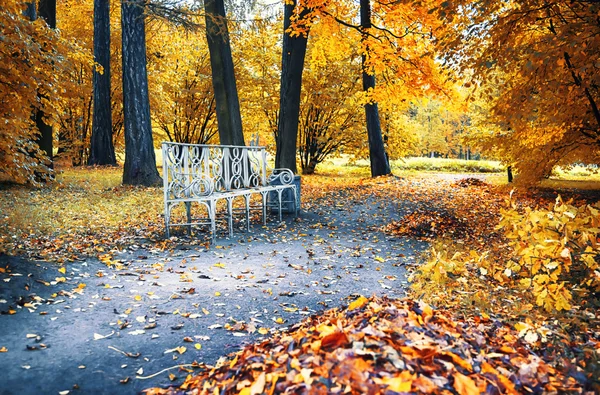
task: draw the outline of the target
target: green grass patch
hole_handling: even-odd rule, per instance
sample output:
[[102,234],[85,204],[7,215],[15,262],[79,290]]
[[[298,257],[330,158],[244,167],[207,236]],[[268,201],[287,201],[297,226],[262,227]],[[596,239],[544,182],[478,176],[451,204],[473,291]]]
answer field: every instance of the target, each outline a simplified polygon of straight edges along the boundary
[[[401,175],[407,172],[440,172],[463,173],[500,173],[505,171],[505,166],[498,161],[482,160],[469,160],[438,158],[417,157],[412,157],[391,161],[390,165],[393,172]],[[320,174],[342,174],[346,175],[368,177],[370,176],[370,164],[368,159],[353,160],[349,155],[344,155],[340,157],[331,159],[318,165],[316,172]]]
[[498,161],[482,160],[468,160],[440,158],[414,157],[405,158],[406,159],[392,161],[391,165],[393,169],[413,171],[447,172],[462,173],[497,173],[505,171],[505,166]]

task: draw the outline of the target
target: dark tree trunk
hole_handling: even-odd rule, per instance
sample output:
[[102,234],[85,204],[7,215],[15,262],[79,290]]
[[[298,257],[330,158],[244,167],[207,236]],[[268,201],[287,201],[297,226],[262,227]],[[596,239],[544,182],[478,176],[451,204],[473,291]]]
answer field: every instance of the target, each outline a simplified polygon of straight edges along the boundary
[[511,167],[510,164],[507,168],[507,171],[508,183],[512,183],[513,181],[512,165]]
[[[52,126],[46,123],[43,111],[39,109],[35,111],[34,118],[39,134],[38,140],[36,141],[38,145],[48,159],[48,163],[45,164],[51,169],[53,166],[53,131]],[[55,29],[56,27],[56,0],[40,0],[39,3],[38,9],[36,10],[35,2],[28,3],[26,13],[30,20],[36,20],[38,16],[44,19],[50,28]],[[38,93],[40,99],[49,99],[41,93]],[[42,177],[37,177],[41,179]]]
[[297,174],[296,157],[302,79],[308,36],[302,36],[293,37],[286,32],[290,25],[296,2],[284,4],[284,27],[282,53],[282,70],[280,88],[280,107],[276,140],[276,155],[275,168],[288,168]]
[[94,68],[93,75],[93,115],[91,141],[90,152],[88,160],[88,165],[116,165],[116,160],[112,138],[111,90],[110,80],[111,76],[110,71],[110,5],[109,0],[94,0],[94,53],[95,61],[102,66],[104,72],[100,73]]
[[245,145],[242,127],[240,109],[235,76],[224,4],[224,0],[205,0],[204,5],[205,10],[206,30],[210,59],[214,92],[216,104],[216,110],[220,141],[221,145]]
[[125,138],[125,159],[123,177],[123,184],[152,186],[161,184],[161,179],[156,166],[156,160],[154,151],[150,113],[146,59],[145,27],[144,12],[144,0],[122,0],[122,42],[123,98]]
[[[371,172],[372,177],[391,174],[390,167],[383,140],[377,103],[369,102],[365,104],[366,122],[368,136]],[[367,31],[372,27],[371,18],[370,0],[360,0],[361,27],[363,31],[363,41],[367,38]],[[369,73],[366,63],[366,56],[363,54],[362,59],[363,73],[362,71],[363,89],[366,92],[375,88],[375,76]]]
[[55,29],[56,27],[56,0],[39,0],[39,16],[43,18],[46,22],[50,28]]
[[24,16],[28,18],[29,20],[33,21],[37,20],[37,12],[36,3],[34,2],[27,2],[26,4],[26,8],[24,11]]

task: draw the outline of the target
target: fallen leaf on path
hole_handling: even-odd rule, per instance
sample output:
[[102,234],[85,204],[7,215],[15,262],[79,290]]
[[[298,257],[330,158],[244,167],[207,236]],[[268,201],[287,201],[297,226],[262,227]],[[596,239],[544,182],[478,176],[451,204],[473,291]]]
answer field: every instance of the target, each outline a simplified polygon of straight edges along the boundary
[[112,331],[111,333],[107,335],[103,335],[96,333],[94,333],[93,338],[94,336],[94,340],[99,340],[107,338],[111,336],[116,332]]

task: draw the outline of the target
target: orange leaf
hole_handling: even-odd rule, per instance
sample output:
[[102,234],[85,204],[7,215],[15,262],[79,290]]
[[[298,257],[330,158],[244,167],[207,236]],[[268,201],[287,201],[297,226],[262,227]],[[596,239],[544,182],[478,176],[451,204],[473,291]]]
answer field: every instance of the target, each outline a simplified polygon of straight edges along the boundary
[[340,331],[338,331],[325,336],[321,341],[321,345],[324,349],[341,347],[348,343],[348,339],[345,333]]
[[480,371],[483,373],[490,373],[494,374],[506,389],[506,393],[511,394],[516,394],[518,393],[515,388],[513,382],[508,378],[495,369],[493,366],[486,362],[483,362],[481,366],[482,370]]
[[443,355],[450,356],[453,361],[456,365],[458,365],[471,372],[473,371],[472,365],[468,362],[466,361],[456,354],[448,351],[442,353]]
[[462,395],[476,395],[481,394],[477,386],[473,380],[469,377],[462,374],[457,371],[454,376],[454,383],[453,385],[457,392]]

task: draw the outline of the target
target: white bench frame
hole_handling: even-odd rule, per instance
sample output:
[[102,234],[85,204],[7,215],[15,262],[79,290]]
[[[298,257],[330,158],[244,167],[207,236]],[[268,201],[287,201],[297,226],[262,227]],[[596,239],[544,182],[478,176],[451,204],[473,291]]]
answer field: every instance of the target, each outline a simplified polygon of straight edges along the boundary
[[[191,233],[191,225],[209,225],[212,243],[216,242],[217,201],[226,200],[229,235],[233,237],[233,200],[240,196],[244,198],[247,229],[250,230],[250,210],[258,207],[251,205],[250,199],[252,194],[261,194],[263,204],[257,209],[262,209],[263,222],[266,226],[267,206],[278,207],[279,221],[282,221],[282,203],[291,203],[292,201],[282,201],[283,191],[290,190],[293,197],[294,210],[297,217],[299,210],[298,191],[294,181],[294,173],[288,169],[276,169],[267,177],[267,153],[264,146],[205,145],[162,142],[163,174],[166,237],[170,237],[170,226],[187,226]],[[172,223],[171,213],[174,207],[182,203],[186,206],[187,223]],[[191,215],[191,206],[193,202],[206,207],[207,218],[193,219]],[[277,196],[277,203],[269,202]]]

